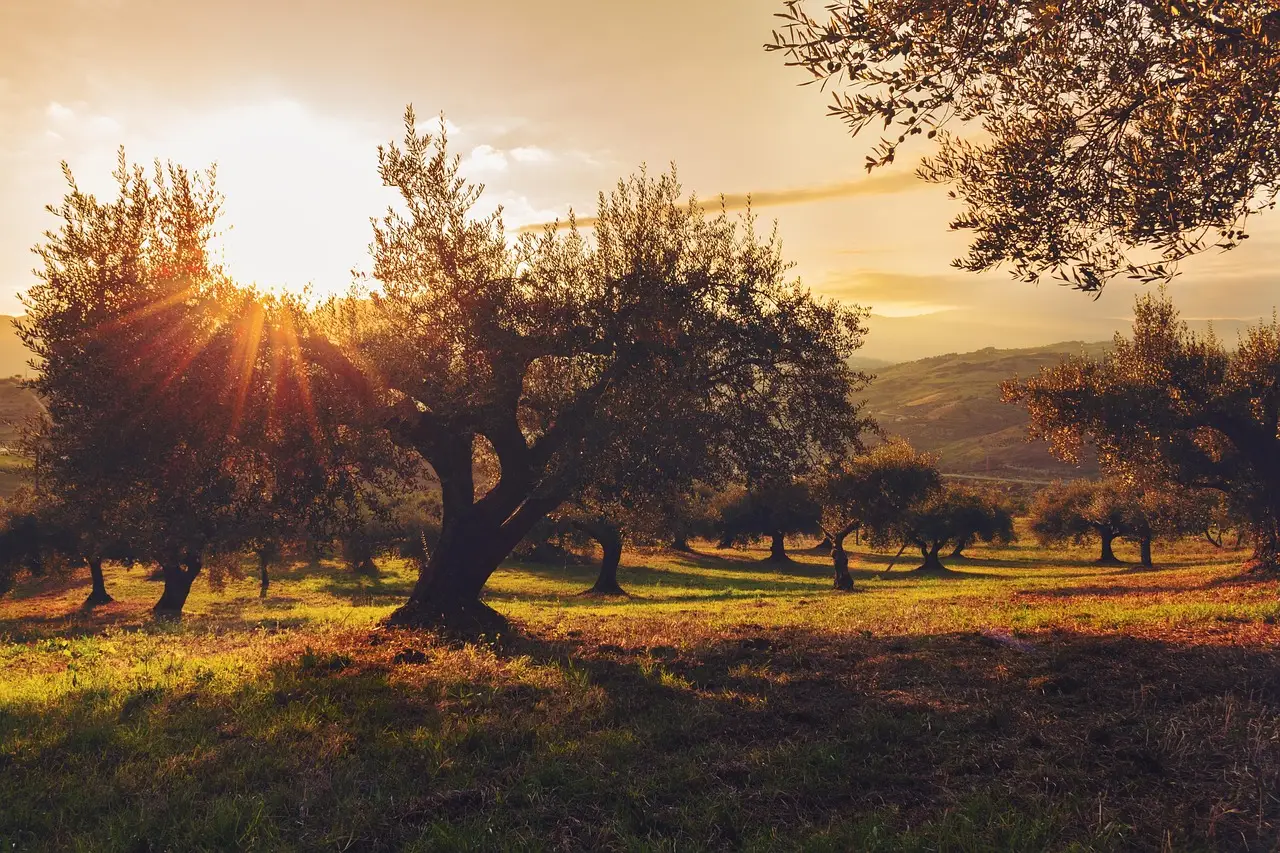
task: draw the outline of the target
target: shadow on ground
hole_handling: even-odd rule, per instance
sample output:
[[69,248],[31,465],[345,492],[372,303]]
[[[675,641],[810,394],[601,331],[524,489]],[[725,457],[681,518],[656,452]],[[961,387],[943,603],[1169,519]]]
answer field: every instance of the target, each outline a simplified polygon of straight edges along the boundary
[[0,765],[4,769],[0,837],[24,849],[139,849],[214,849],[279,846],[362,849],[716,849],[1036,850],[1051,849],[1273,849],[1280,820],[1280,658],[1274,650],[1186,645],[1058,632],[1013,639],[999,635],[836,636],[799,630],[750,630],[639,641],[582,629],[560,637],[549,632],[518,637],[502,650],[441,645],[429,635],[381,630],[344,637],[284,659],[231,691],[194,683],[72,694],[52,704],[6,706],[0,716]]

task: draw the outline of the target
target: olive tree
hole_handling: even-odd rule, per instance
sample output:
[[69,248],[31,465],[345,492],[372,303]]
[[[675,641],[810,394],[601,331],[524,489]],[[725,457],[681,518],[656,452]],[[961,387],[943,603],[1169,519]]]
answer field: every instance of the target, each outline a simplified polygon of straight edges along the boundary
[[1114,554],[1114,542],[1130,533],[1130,522],[1133,516],[1131,496],[1120,482],[1113,480],[1098,481],[1081,479],[1063,483],[1056,483],[1041,490],[1036,496],[1030,509],[1031,529],[1042,546],[1068,542],[1080,544],[1096,536],[1100,544],[1100,555],[1097,562],[1101,564],[1117,564],[1121,562]]
[[770,553],[766,561],[776,563],[789,563],[791,559],[786,551],[785,541],[788,536],[820,533],[820,508],[811,494],[807,483],[799,480],[786,480],[769,482],[747,490],[723,506],[720,515],[721,543],[728,545],[739,544],[763,537],[770,540]]
[[[590,235],[578,226],[510,239],[500,216],[474,213],[482,189],[461,179],[443,133],[420,132],[409,110],[403,142],[379,150],[379,175],[398,195],[398,204],[374,225],[373,272],[376,289],[329,306],[326,335],[312,334],[306,344],[313,360],[348,378],[375,423],[398,445],[427,461],[439,479],[442,502],[441,538],[393,623],[501,622],[478,598],[492,572],[539,520],[590,485],[592,448],[606,446],[611,435],[668,435],[663,415],[636,410],[633,399],[656,394],[699,424],[699,444],[769,454],[818,444],[836,446],[850,442],[862,426],[852,395],[862,378],[846,361],[863,340],[862,312],[814,297],[788,276],[777,242],[724,215],[706,215],[695,199],[683,199],[675,174],[633,176],[601,196]],[[482,493],[472,473],[477,452],[493,453],[501,473]]]
[[1101,359],[1074,357],[1025,381],[1010,380],[1003,385],[1005,400],[1026,407],[1030,413],[1030,437],[1044,439],[1061,459],[1075,460],[1086,442],[1096,446],[1104,467],[1121,473],[1130,472],[1146,480],[1175,482],[1187,488],[1219,490],[1248,518],[1256,568],[1275,569],[1280,555],[1280,382],[1280,327],[1275,320],[1250,328],[1231,350],[1212,334],[1203,336],[1191,332],[1163,293],[1137,299],[1132,338],[1117,335],[1113,349]]
[[1212,246],[1230,248],[1243,240],[1249,215],[1272,204],[1280,184],[1280,116],[1271,108],[1280,95],[1280,9],[1270,0],[841,0],[785,0],[770,48],[835,92],[830,111],[856,134],[883,134],[865,161],[869,170],[889,164],[917,137],[932,151],[918,170],[924,179],[949,185],[964,207],[951,226],[973,234],[969,253],[955,264],[975,272],[1008,264],[1018,276],[1033,281],[1046,271],[1086,291],[1097,291],[1116,273],[1150,280],[1173,276],[1179,259]]
[[345,395],[333,393],[330,374],[303,358],[297,335],[301,306],[236,286],[213,260],[210,250],[222,202],[213,170],[196,174],[178,166],[130,167],[120,152],[114,198],[101,199],[80,189],[64,163],[68,191],[61,205],[49,207],[60,223],[34,250],[41,260],[36,282],[22,297],[26,313],[18,324],[19,336],[34,355],[37,372],[30,384],[47,406],[48,420],[41,432],[43,488],[73,512],[77,547],[93,567],[111,541],[126,540],[131,557],[159,563],[165,588],[153,611],[159,616],[178,616],[209,555],[235,552],[259,537],[268,516],[325,504],[312,499],[315,483],[333,481],[335,433],[346,418]]
[[860,527],[887,537],[908,510],[942,487],[935,456],[918,452],[903,440],[892,440],[872,448],[865,454],[844,457],[829,465],[814,477],[813,493],[821,508],[820,517],[822,531],[831,542],[835,589],[847,591],[853,589],[853,579],[848,570],[849,560],[843,543]]

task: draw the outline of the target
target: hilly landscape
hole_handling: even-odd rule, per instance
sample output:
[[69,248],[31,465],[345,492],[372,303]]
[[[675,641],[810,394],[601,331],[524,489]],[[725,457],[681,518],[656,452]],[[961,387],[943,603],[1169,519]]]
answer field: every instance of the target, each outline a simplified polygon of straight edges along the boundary
[[[940,454],[940,467],[947,473],[1038,480],[1096,474],[1096,464],[1089,460],[1079,468],[1063,464],[1052,457],[1042,443],[1026,442],[1027,415],[1020,409],[1000,402],[999,383],[1015,375],[1026,377],[1073,354],[1100,355],[1109,343],[1073,341],[1022,349],[987,348],[973,352],[949,354],[894,364],[875,358],[855,358],[854,366],[876,375],[867,393],[868,408],[888,434],[904,436],[917,448]],[[16,335],[13,317],[0,317],[0,448],[10,448],[17,440],[22,422],[39,412],[39,401],[19,384],[18,377],[30,376],[29,354]],[[11,492],[15,482],[9,462],[17,461],[0,453],[0,497]]]
[[1095,461],[1087,460],[1079,467],[1069,466],[1053,458],[1043,443],[1026,441],[1027,415],[1022,409],[1000,402],[1000,382],[1014,376],[1029,377],[1043,367],[1056,364],[1069,355],[1099,356],[1110,343],[1065,342],[1046,346],[1021,349],[986,348],[975,352],[942,355],[875,369],[876,377],[867,392],[867,408],[888,434],[905,437],[917,448],[940,454],[940,467],[944,472],[1014,479],[1049,479],[1096,474]]

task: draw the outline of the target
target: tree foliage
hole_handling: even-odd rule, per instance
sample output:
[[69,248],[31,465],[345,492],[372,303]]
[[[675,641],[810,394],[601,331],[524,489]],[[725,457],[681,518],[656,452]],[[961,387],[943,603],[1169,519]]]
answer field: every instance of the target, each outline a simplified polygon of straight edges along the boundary
[[1004,384],[1004,398],[1030,410],[1030,436],[1047,440],[1056,455],[1074,461],[1086,441],[1095,445],[1106,468],[1149,482],[1170,481],[1192,489],[1209,488],[1225,493],[1249,520],[1258,567],[1275,568],[1280,547],[1280,327],[1275,320],[1249,329],[1232,351],[1213,335],[1191,333],[1166,295],[1138,298],[1132,338],[1116,337],[1113,350],[1101,359],[1073,358],[1026,381],[1010,380]]
[[881,543],[892,536],[893,526],[912,507],[942,487],[935,456],[918,452],[905,441],[893,440],[874,447],[864,454],[842,457],[813,477],[813,493],[820,506],[821,529],[831,541],[836,589],[847,590],[853,589],[853,580],[848,571],[848,556],[844,548],[844,541],[859,528],[865,529],[875,542],[878,536]]
[[[477,598],[489,575],[536,522],[591,482],[590,450],[627,435],[650,447],[673,436],[672,417],[694,430],[680,439],[692,447],[729,449],[741,463],[794,455],[812,447],[844,447],[864,426],[850,395],[864,379],[846,361],[862,340],[862,313],[814,297],[788,278],[776,239],[761,239],[725,215],[707,217],[694,199],[683,200],[675,174],[634,176],[602,196],[591,236],[576,227],[508,240],[499,212],[486,217],[473,214],[481,190],[460,178],[443,134],[420,133],[409,110],[403,143],[380,150],[380,177],[399,193],[399,205],[375,226],[373,275],[379,290],[332,306],[329,326],[343,357],[321,340],[309,342],[313,359],[352,379],[396,444],[423,457],[440,480],[443,508],[441,540],[397,620],[431,622],[457,612],[492,621]],[[501,472],[492,487],[481,493],[472,472],[479,447],[492,450]]]
[[744,491],[721,507],[720,525],[723,544],[743,544],[761,537],[769,538],[771,545],[768,560],[772,562],[790,562],[784,546],[787,536],[818,533],[820,529],[820,508],[810,492],[808,484],[800,480],[770,481]]
[[978,540],[988,542],[1008,541],[1013,532],[1001,524],[998,507],[976,495],[972,489],[948,482],[911,505],[895,518],[885,518],[871,529],[874,537],[882,541],[891,541],[918,548],[924,560],[916,570],[925,574],[944,574],[947,570],[941,562],[940,555],[944,548]]
[[[301,307],[288,300],[271,300],[233,283],[212,259],[209,250],[222,202],[212,170],[200,174],[157,163],[152,173],[128,163],[120,152],[115,197],[105,201],[81,190],[64,164],[69,191],[61,205],[49,208],[60,223],[35,250],[41,261],[37,281],[22,298],[26,311],[18,333],[37,360],[38,375],[30,384],[47,406],[48,421],[39,437],[41,488],[58,498],[65,522],[84,543],[126,540],[130,554],[161,565],[166,589],[155,609],[160,616],[180,613],[191,585],[210,555],[239,549],[282,521],[282,516],[324,511],[332,499],[339,424],[348,421],[342,395],[332,393],[328,374],[309,365],[297,343]],[[101,561],[92,546],[83,556]]]
[[854,135],[879,131],[885,135],[867,159],[868,170],[892,163],[912,137],[923,134],[936,146],[919,170],[926,180],[949,184],[965,207],[952,226],[973,233],[970,252],[955,264],[973,271],[1009,264],[1018,276],[1033,281],[1046,270],[1085,291],[1097,291],[1118,272],[1148,280],[1172,276],[1179,259],[1210,246],[1233,247],[1244,239],[1247,217],[1272,204],[1280,181],[1280,118],[1271,107],[1280,93],[1280,11],[1272,0],[881,0],[824,0],[823,11],[811,11],[818,1],[787,0],[770,47],[837,92],[830,112],[844,120]]

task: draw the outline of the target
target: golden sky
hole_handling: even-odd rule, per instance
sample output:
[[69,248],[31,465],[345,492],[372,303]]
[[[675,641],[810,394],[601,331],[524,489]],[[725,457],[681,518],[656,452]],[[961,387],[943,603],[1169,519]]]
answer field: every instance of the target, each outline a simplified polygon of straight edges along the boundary
[[[959,350],[1105,338],[1126,324],[1136,286],[1119,281],[1097,301],[1047,283],[1034,288],[997,273],[980,276],[956,272],[948,265],[965,241],[945,228],[955,209],[943,190],[911,180],[908,169],[866,176],[860,165],[872,140],[852,141],[838,121],[825,116],[827,97],[762,48],[780,0],[490,0],[484,3],[435,0],[0,0],[0,312],[18,313],[16,294],[30,285],[31,247],[54,221],[42,208],[62,195],[59,160],[69,161],[83,187],[107,189],[117,146],[124,143],[132,161],[163,157],[194,167],[217,161],[230,229],[222,241],[227,266],[238,278],[267,286],[343,290],[352,270],[367,267],[368,220],[391,201],[375,176],[376,146],[398,135],[403,107],[411,101],[424,119],[444,111],[469,175],[487,184],[486,203],[505,205],[507,225],[520,226],[593,210],[595,194],[644,163],[659,169],[674,161],[687,189],[703,197],[753,195],[764,224],[776,218],[787,255],[814,290],[873,308],[866,355],[896,360]],[[1257,220],[1246,247],[1190,262],[1172,290],[1185,315],[1233,333],[1239,323],[1269,316],[1278,299],[1270,270],[1280,255],[1279,215]]]

